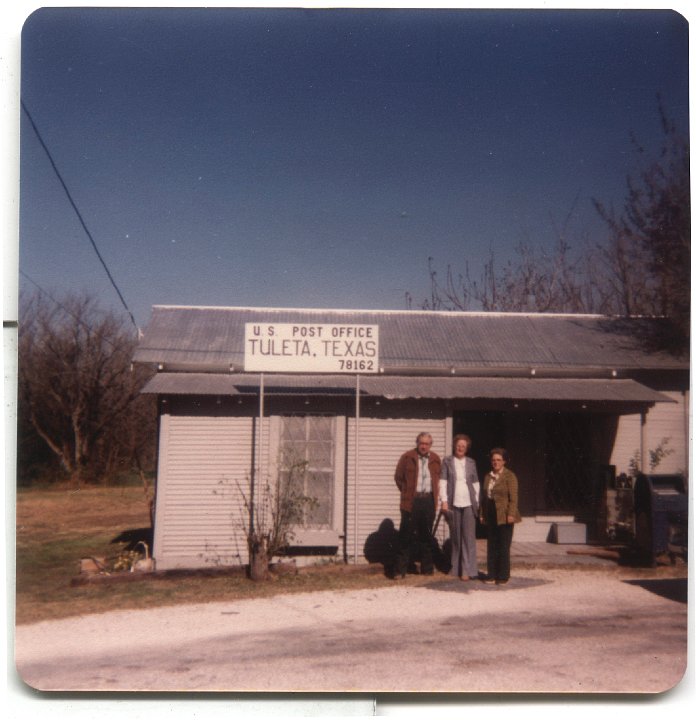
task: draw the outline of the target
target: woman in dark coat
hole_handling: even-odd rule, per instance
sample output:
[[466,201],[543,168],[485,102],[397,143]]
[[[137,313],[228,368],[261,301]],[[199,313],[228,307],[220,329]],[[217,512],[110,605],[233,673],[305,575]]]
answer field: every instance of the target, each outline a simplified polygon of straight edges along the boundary
[[490,452],[491,470],[485,477],[481,501],[481,522],[485,525],[487,532],[487,575],[484,582],[506,583],[510,576],[510,553],[514,524],[522,520],[518,508],[518,481],[516,475],[507,468],[508,454],[504,448],[495,448]]

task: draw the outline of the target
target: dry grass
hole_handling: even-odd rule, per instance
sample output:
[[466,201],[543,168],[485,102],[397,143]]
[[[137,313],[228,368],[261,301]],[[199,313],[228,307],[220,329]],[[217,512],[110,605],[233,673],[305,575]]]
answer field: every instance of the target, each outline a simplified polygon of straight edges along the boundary
[[[127,582],[104,581],[73,585],[79,574],[79,558],[90,556],[116,557],[123,546],[112,542],[120,533],[149,526],[149,505],[142,488],[136,487],[88,488],[77,491],[65,489],[19,491],[17,501],[17,569],[16,620],[18,624],[112,610],[145,608],[184,603],[200,603],[262,597],[286,593],[385,587],[392,583],[384,574],[382,566],[329,564],[301,569],[297,574],[283,574],[266,583],[253,583],[241,572],[209,575],[174,573],[143,575],[126,574]],[[674,567],[630,568],[612,564],[602,570],[626,577],[687,577],[688,567],[682,563]],[[405,582],[413,586],[433,581],[428,577],[408,576]],[[598,571],[597,566],[581,565],[563,571],[584,572]],[[516,567],[534,568],[536,564],[517,559]]]
[[111,543],[121,532],[150,526],[148,503],[141,487],[87,488],[79,490],[61,489],[19,491],[17,501],[17,569],[16,620],[18,624],[83,614],[185,603],[196,603],[266,596],[282,593],[386,586],[390,581],[384,577],[381,567],[330,565],[279,576],[269,583],[253,583],[241,573],[202,577],[171,574],[139,577],[135,582],[97,582],[72,586],[72,582],[79,576],[79,558],[91,556],[117,557],[123,546]]

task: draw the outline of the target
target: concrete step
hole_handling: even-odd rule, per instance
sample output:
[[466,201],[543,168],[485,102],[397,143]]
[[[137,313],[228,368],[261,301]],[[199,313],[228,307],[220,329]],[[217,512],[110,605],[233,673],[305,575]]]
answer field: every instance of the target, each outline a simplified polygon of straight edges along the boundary
[[553,516],[545,515],[543,516],[537,516],[523,517],[522,522],[516,524],[513,537],[514,542],[546,542],[550,540],[552,536],[552,526],[556,523],[572,523],[575,518],[571,515],[555,515]]

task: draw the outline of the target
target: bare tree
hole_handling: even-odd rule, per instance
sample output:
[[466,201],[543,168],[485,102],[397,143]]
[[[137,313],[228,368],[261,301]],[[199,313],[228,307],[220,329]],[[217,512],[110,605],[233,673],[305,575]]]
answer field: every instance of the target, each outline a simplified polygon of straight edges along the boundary
[[40,292],[30,297],[21,297],[19,343],[19,410],[22,420],[20,428],[31,427],[74,484],[99,480],[105,475],[128,469],[148,453],[147,442],[154,443],[154,412],[139,394],[144,380],[142,369],[131,370],[131,358],[137,338],[128,330],[124,320],[113,313],[101,311],[93,297],[69,294],[56,301]]
[[269,565],[272,559],[285,551],[294,537],[296,528],[302,525],[307,512],[311,511],[317,504],[317,500],[304,494],[304,479],[307,472],[307,461],[299,459],[291,460],[274,478],[266,476],[260,483],[248,483],[248,492],[237,482],[237,489],[243,501],[242,527],[247,540],[249,559],[249,573],[252,580],[261,581],[269,578]]
[[[421,304],[427,310],[468,310],[475,308],[490,311],[593,313],[658,317],[667,320],[668,332],[645,337],[645,341],[667,349],[681,351],[688,345],[690,317],[690,188],[688,139],[678,133],[675,125],[668,120],[660,104],[664,142],[657,158],[647,159],[637,177],[629,177],[627,196],[619,214],[594,199],[594,206],[610,231],[604,240],[591,244],[587,238],[571,240],[569,231],[575,203],[561,225],[552,224],[556,241],[550,249],[535,246],[531,241],[520,242],[514,258],[498,269],[492,250],[478,281],[471,278],[468,265],[458,275],[448,264],[444,281],[438,277],[433,258],[429,258],[430,297]],[[645,150],[634,141],[639,158],[645,158]]]
[[477,280],[472,279],[467,265],[464,273],[456,275],[451,266],[447,267],[444,283],[440,282],[433,258],[429,258],[429,272],[431,284],[430,298],[423,303],[424,309],[443,310],[468,310],[479,307],[482,311],[521,312],[562,312],[575,313],[596,312],[603,302],[593,262],[594,256],[587,244],[583,245],[582,252],[576,254],[564,234],[559,234],[555,246],[550,249],[535,247],[530,241],[522,242],[517,246],[515,259],[507,262],[500,271],[496,267],[495,257],[492,251],[484,265],[481,277]]
[[637,177],[627,179],[628,192],[622,211],[618,215],[597,200],[595,206],[609,228],[609,240],[602,252],[613,274],[615,293],[623,313],[661,316],[671,321],[672,333],[662,339],[675,349],[683,349],[688,345],[690,318],[690,154],[688,138],[678,132],[676,125],[667,118],[660,102],[659,109],[664,135],[664,142],[657,158],[647,158],[645,150],[634,138],[634,146],[643,166]]

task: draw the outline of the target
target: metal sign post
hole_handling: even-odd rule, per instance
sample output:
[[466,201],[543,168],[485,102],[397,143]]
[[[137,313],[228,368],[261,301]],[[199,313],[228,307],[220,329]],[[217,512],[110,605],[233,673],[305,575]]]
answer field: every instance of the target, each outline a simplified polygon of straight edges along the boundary
[[356,376],[355,442],[354,461],[354,563],[358,562],[359,488],[360,473],[359,464],[360,430],[360,374],[379,373],[379,325],[324,323],[257,323],[245,323],[244,372],[259,372],[259,444],[253,477],[251,494],[253,499],[254,484],[260,472],[263,449],[264,372],[279,373],[303,373],[351,374]]
[[355,415],[356,419],[355,426],[355,446],[354,469],[354,481],[355,485],[354,500],[354,564],[358,563],[358,534],[359,480],[359,455],[360,423],[360,375],[356,373],[356,404]]
[[263,428],[264,406],[264,373],[261,373],[259,383],[259,417],[258,450],[255,454],[254,460],[254,464],[251,481],[250,496],[251,522],[251,526],[252,534],[255,529],[255,494],[258,476],[261,474],[261,462],[263,443]]

